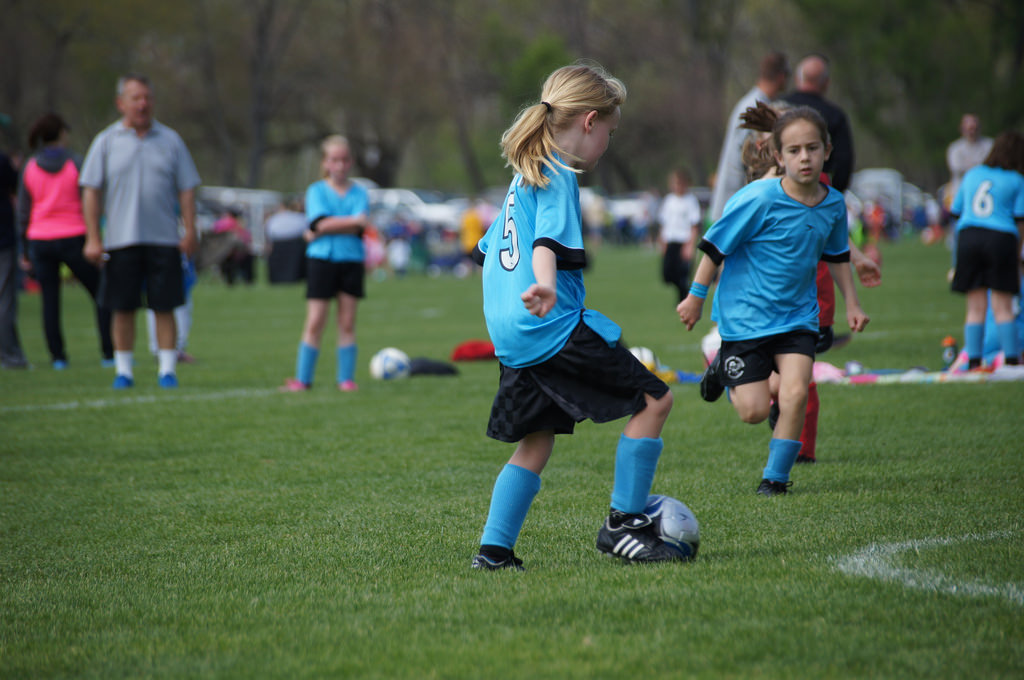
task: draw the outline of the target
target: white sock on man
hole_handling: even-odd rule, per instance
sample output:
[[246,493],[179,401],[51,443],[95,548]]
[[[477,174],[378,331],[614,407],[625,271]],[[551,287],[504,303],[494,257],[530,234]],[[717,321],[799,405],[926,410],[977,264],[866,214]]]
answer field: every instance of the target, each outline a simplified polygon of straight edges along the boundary
[[133,377],[133,351],[115,351],[114,356],[116,372],[117,375],[122,375],[131,378]]
[[177,350],[173,349],[160,349],[158,352],[158,376],[169,375],[174,375],[176,372],[177,354]]

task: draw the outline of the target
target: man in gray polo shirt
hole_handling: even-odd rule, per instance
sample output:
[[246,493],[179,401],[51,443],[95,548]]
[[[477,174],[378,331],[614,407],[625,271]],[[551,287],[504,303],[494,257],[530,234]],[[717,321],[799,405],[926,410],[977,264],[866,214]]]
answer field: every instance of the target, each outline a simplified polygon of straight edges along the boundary
[[[87,228],[84,256],[103,267],[100,295],[103,304],[113,310],[113,340],[117,373],[113,387],[120,390],[134,386],[133,355],[135,339],[135,315],[145,293],[146,305],[155,312],[158,350],[158,381],[162,388],[177,388],[174,308],[184,303],[181,255],[191,256],[197,248],[195,190],[201,181],[190,154],[179,134],[154,119],[152,89],[147,77],[131,73],[118,80],[116,104],[122,118],[102,131],[93,140],[82,167],[79,181],[83,189],[83,210]],[[101,238],[100,219],[106,215],[105,230]],[[179,212],[185,235],[179,232]]]

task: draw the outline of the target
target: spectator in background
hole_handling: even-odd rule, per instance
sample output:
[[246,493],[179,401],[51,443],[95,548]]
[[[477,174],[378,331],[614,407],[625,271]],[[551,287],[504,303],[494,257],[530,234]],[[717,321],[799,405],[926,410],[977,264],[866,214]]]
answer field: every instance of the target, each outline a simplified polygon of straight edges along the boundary
[[213,223],[212,231],[221,241],[222,254],[219,263],[219,267],[223,277],[228,286],[233,286],[236,277],[240,277],[246,284],[252,284],[254,279],[253,264],[253,256],[251,248],[251,235],[240,219],[242,215],[241,209],[235,207],[225,208],[220,218]]
[[22,267],[27,270],[31,268],[41,288],[43,326],[53,368],[61,371],[68,366],[61,320],[61,267],[65,264],[93,298],[103,364],[113,367],[113,346],[111,336],[111,312],[97,303],[100,278],[100,269],[83,255],[87,225],[83,219],[79,180],[81,159],[66,149],[69,127],[58,114],[48,113],[35,120],[29,134],[29,147],[36,152],[25,164],[18,191],[18,230],[23,242]]
[[[178,387],[176,333],[173,310],[185,303],[181,256],[191,257],[197,248],[195,189],[201,181],[189,151],[178,133],[154,119],[151,83],[146,76],[131,73],[118,80],[116,106],[123,117],[99,133],[87,153],[80,179],[87,233],[84,255],[98,265],[105,260],[101,278],[100,303],[113,310],[113,336],[116,372],[113,388],[124,389],[134,386],[133,373],[136,311],[142,304],[144,291],[147,306],[155,312],[158,347],[158,382],[165,389]],[[101,238],[100,217],[106,215],[106,228]],[[179,209],[185,235],[179,232]]]
[[660,224],[659,245],[662,251],[662,275],[663,281],[676,287],[678,292],[677,303],[686,297],[688,291],[690,269],[697,243],[701,233],[702,213],[699,201],[689,190],[691,178],[688,172],[680,168],[670,173],[668,180],[669,193],[663,198],[658,214],[658,220]]
[[783,97],[784,101],[794,106],[808,106],[820,113],[825,120],[832,146],[832,152],[825,164],[824,171],[830,178],[832,187],[843,193],[849,187],[854,165],[854,152],[851,128],[846,114],[842,108],[825,98],[830,82],[829,64],[827,58],[819,54],[812,54],[802,58],[797,67],[795,77],[795,91]]
[[29,364],[22,349],[17,325],[18,289],[18,256],[13,203],[18,184],[17,173],[8,156],[0,151],[0,366],[6,369],[27,369]]
[[980,120],[975,114],[966,113],[962,116],[959,129],[962,135],[948,146],[946,155],[947,163],[950,173],[950,182],[945,195],[948,199],[947,210],[951,205],[965,173],[972,168],[983,163],[993,147],[993,138],[980,135]]
[[265,224],[266,243],[269,251],[267,263],[269,283],[273,284],[297,282],[303,280],[306,274],[306,263],[305,252],[307,244],[303,236],[307,228],[307,224],[301,198],[292,197],[280,206],[267,220]]
[[751,131],[741,128],[741,114],[759,101],[769,103],[786,88],[790,72],[786,56],[780,52],[772,52],[761,59],[757,84],[733,106],[728,119],[725,138],[721,149],[711,203],[709,210],[711,222],[717,221],[721,216],[726,202],[732,195],[747,183],[742,157],[742,150],[744,142]]

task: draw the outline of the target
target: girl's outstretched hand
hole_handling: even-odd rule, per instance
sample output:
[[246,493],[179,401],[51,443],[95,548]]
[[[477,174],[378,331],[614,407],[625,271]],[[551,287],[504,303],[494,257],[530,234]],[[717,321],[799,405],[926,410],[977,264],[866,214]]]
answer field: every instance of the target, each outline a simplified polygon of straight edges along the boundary
[[539,317],[544,317],[554,306],[557,300],[557,293],[554,287],[535,283],[530,286],[521,296],[527,310],[532,314]]
[[678,304],[676,310],[679,315],[681,322],[685,324],[688,331],[692,330],[701,317],[704,300],[694,295],[688,295],[685,299]]

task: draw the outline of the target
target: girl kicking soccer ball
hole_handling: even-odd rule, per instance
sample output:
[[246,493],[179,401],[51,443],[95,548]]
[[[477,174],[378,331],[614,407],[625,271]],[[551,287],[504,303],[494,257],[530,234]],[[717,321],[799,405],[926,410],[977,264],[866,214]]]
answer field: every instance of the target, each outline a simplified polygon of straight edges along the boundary
[[671,408],[672,392],[619,343],[621,329],[597,311],[585,309],[582,270],[586,263],[577,174],[595,168],[619,122],[626,91],[622,83],[596,66],[576,65],[558,69],[545,81],[540,102],[523,110],[502,138],[503,155],[516,172],[507,193],[503,210],[474,251],[474,259],[482,265],[484,316],[500,367],[500,381],[486,433],[492,438],[518,445],[496,480],[479,552],[472,561],[472,568],[524,570],[513,550],[529,509],[541,485],[540,475],[552,453],[556,434],[571,434],[576,423],[588,418],[598,423],[631,416],[618,443],[610,514],[598,534],[597,547],[602,552],[640,563],[679,559],[655,534],[651,518],[643,513],[663,444],[659,434]]
[[718,323],[723,344],[701,380],[701,395],[712,402],[729,386],[732,403],[743,422],[760,423],[768,417],[773,397],[778,405],[779,413],[758,493],[768,496],[788,493],[790,472],[801,450],[800,437],[812,373],[818,328],[816,272],[818,261],[824,258],[846,302],[847,322],[853,331],[861,332],[870,319],[860,308],[850,267],[845,201],[841,193],[819,182],[823,166],[831,150],[825,121],[812,109],[800,106],[780,114],[772,131],[776,160],[785,172],[779,180],[762,180],[747,185],[730,199],[720,220],[709,229],[699,247],[704,252],[688,297],[677,306],[680,319],[690,331],[701,317],[705,297],[719,265],[723,266],[712,308],[712,319]]

